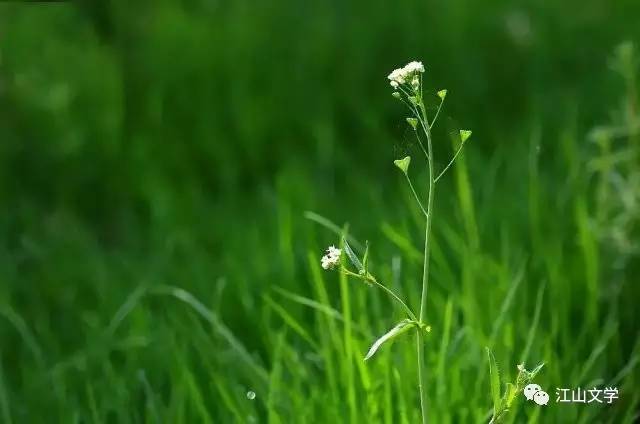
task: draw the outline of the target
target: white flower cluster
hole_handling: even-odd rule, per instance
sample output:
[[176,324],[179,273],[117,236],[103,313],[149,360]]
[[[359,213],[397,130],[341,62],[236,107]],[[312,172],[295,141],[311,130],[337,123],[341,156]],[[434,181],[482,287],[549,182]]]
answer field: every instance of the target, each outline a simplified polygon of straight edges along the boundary
[[412,61],[406,65],[402,68],[395,69],[387,76],[390,81],[390,85],[394,88],[398,88],[402,84],[410,82],[415,90],[419,85],[419,80],[418,73],[423,73],[425,70],[424,66],[422,62],[416,61]]
[[321,258],[321,264],[322,268],[326,270],[328,269],[332,269],[339,264],[340,260],[341,253],[341,249],[339,249],[334,246],[330,246],[327,250],[325,255]]

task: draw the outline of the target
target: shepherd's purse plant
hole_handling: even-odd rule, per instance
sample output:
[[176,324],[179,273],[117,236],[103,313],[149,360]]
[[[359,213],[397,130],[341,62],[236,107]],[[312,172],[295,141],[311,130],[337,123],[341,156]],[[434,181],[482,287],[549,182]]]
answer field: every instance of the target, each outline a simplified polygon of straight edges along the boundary
[[[437,173],[432,142],[432,130],[447,95],[447,90],[437,90],[439,104],[433,116],[429,116],[424,102],[423,91],[423,76],[425,69],[421,62],[413,61],[405,66],[394,70],[387,76],[393,91],[392,95],[406,106],[411,114],[405,119],[414,133],[425,160],[428,173],[428,179],[426,195],[426,208],[424,201],[409,177],[410,155],[394,161],[395,166],[402,172],[423,215],[425,228],[421,295],[419,312],[414,312],[404,300],[371,273],[368,265],[369,251],[368,244],[361,260],[353,251],[344,236],[341,241],[341,249],[331,245],[321,260],[321,264],[324,269],[336,269],[345,274],[382,290],[394,300],[407,316],[373,343],[364,359],[369,360],[383,344],[390,342],[402,334],[413,332],[416,336],[416,343],[418,382],[422,419],[423,424],[427,421],[426,373],[424,359],[424,341],[431,328],[427,323],[427,300],[429,281],[430,238],[431,234],[436,186],[438,182],[455,161],[471,134],[470,130],[459,130],[460,144],[450,161]],[[346,266],[345,261],[341,260],[343,251],[353,267]]]

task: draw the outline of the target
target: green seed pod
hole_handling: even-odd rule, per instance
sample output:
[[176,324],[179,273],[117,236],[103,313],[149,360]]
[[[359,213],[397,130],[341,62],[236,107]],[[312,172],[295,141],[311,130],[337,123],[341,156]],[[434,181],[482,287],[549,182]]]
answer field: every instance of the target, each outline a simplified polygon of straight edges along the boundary
[[405,158],[397,160],[394,160],[394,164],[406,175],[407,174],[411,159],[410,156],[406,156]]
[[459,133],[460,133],[461,141],[462,143],[466,142],[468,138],[472,135],[472,131],[468,130],[460,130]]

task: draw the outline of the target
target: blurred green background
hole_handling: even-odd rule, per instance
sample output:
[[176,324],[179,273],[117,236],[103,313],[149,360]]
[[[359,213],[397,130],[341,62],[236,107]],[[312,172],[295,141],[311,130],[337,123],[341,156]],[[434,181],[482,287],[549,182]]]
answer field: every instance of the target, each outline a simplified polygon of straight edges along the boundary
[[[434,233],[433,273],[428,316],[434,330],[427,346],[430,408],[433,422],[480,422],[488,419],[491,403],[484,346],[491,346],[506,377],[514,377],[516,363],[547,363],[538,382],[549,390],[552,404],[544,410],[524,403],[509,419],[521,422],[633,422],[638,406],[638,325],[638,226],[640,206],[637,63],[630,42],[640,41],[640,3],[634,0],[608,1],[303,1],[194,0],[141,2],[0,3],[0,422],[416,422],[418,410],[412,341],[398,342],[366,366],[361,359],[371,341],[402,316],[384,297],[318,269],[322,250],[339,237],[303,214],[312,210],[372,244],[372,262],[382,277],[417,305],[423,229],[418,212],[392,160],[413,153],[412,175],[422,194],[427,185],[401,103],[392,98],[386,74],[413,59],[425,62],[425,86],[434,108],[436,90],[450,90],[435,135],[436,163],[446,165],[460,127],[474,132],[459,162],[438,187]],[[612,383],[622,392],[613,406],[555,405],[553,387],[601,386]]]

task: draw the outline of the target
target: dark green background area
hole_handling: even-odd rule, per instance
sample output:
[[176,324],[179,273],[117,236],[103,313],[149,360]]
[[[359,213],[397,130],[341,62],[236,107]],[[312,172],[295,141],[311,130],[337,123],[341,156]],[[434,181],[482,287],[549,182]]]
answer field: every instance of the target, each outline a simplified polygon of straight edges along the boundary
[[[464,328],[463,349],[446,352],[453,375],[441,374],[451,397],[432,390],[434,422],[475,422],[491,408],[483,347],[490,343],[507,376],[512,375],[526,341],[541,286],[545,287],[537,340],[528,363],[548,362],[548,386],[606,381],[631,364],[623,382],[633,388],[639,351],[636,318],[638,260],[598,237],[609,228],[620,228],[637,245],[639,207],[631,209],[631,226],[614,220],[613,193],[598,191],[599,176],[587,164],[603,152],[587,136],[598,125],[630,125],[634,118],[621,113],[638,91],[612,70],[615,47],[625,40],[640,41],[640,3],[636,1],[304,1],[195,0],[139,2],[0,3],[0,407],[2,422],[235,422],[394,421],[415,419],[417,401],[411,357],[411,343],[392,347],[371,370],[373,376],[392,361],[403,378],[407,405],[400,407],[398,389],[386,398],[375,391],[394,379],[393,372],[367,388],[361,381],[332,383],[332,366],[349,378],[349,343],[328,337],[322,315],[278,295],[274,285],[324,303],[312,262],[338,237],[303,217],[311,209],[341,225],[347,222],[356,238],[371,241],[381,275],[392,276],[392,258],[404,256],[405,293],[415,307],[421,267],[410,255],[423,242],[419,215],[392,160],[411,153],[412,173],[422,194],[426,187],[418,150],[404,121],[403,106],[392,97],[386,74],[413,59],[425,62],[424,83],[431,113],[436,109],[438,89],[450,90],[434,136],[438,168],[446,165],[458,129],[474,130],[461,162],[438,186],[434,235],[436,242],[430,311],[435,333],[428,364],[436,367],[447,301],[452,303],[451,333]],[[365,334],[352,343],[361,350],[399,315],[384,299],[352,287],[353,316]],[[551,409],[548,420],[628,419],[639,397],[629,392],[610,416],[601,410]],[[207,318],[162,292],[166,286],[184,288],[212,312]],[[342,312],[344,291],[327,275],[328,303]],[[318,345],[313,349],[277,308],[282,307]],[[369,412],[357,417],[344,400],[349,391]],[[281,360],[290,372],[277,388],[273,376]],[[515,281],[520,281],[507,314],[501,308]],[[621,173],[626,176],[638,174],[637,153]],[[250,359],[244,358],[222,329],[228,330]],[[256,388],[258,398],[247,407],[245,392]],[[451,386],[483,384],[470,394]],[[525,407],[520,418],[542,419]],[[597,351],[586,376],[580,370]],[[264,372],[272,377],[268,383],[255,376]],[[638,193],[631,177],[626,190]]]

